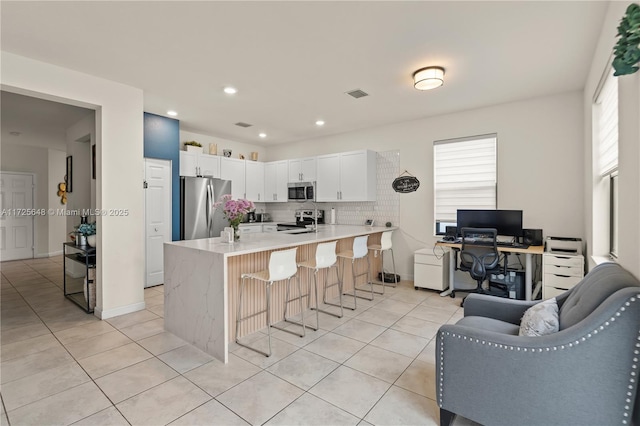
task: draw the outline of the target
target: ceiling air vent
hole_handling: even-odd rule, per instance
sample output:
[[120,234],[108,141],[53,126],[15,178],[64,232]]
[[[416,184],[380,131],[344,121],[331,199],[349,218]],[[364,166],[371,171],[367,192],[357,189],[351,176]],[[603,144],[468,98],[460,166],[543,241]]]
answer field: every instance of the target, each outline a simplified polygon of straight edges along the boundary
[[369,96],[368,93],[365,92],[359,89],[354,89],[356,90],[349,91],[345,93],[356,99],[367,96]]
[[240,127],[247,128],[252,126],[253,125],[248,123],[242,122],[238,122],[234,124]]

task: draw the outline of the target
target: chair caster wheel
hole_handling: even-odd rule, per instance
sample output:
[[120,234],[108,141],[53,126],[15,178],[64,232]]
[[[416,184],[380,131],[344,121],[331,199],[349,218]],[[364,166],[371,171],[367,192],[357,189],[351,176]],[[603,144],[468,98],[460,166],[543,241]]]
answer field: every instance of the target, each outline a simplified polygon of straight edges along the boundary
[[450,294],[451,299],[452,298],[455,298],[455,292],[452,291]]

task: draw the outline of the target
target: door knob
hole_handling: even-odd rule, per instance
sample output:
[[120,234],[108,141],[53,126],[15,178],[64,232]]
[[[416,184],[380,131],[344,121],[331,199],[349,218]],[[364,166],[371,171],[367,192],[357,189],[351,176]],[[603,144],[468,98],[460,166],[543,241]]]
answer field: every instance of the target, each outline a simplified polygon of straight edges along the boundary
[[156,226],[154,229],[155,232],[158,232],[158,228]]

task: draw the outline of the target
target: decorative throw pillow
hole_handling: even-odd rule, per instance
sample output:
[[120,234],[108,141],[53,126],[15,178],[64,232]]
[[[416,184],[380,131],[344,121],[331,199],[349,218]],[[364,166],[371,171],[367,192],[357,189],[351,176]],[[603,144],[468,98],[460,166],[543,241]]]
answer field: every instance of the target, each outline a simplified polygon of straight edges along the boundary
[[526,310],[521,320],[519,336],[540,336],[554,333],[559,331],[559,314],[557,302],[555,298],[551,298],[534,305]]

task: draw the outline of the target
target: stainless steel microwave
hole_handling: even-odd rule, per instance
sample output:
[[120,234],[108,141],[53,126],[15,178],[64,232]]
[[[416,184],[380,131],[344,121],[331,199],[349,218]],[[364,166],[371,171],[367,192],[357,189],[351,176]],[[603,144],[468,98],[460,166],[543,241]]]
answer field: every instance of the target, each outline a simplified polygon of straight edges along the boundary
[[315,182],[298,182],[294,183],[288,183],[288,200],[291,201],[303,202],[304,201],[315,201]]

